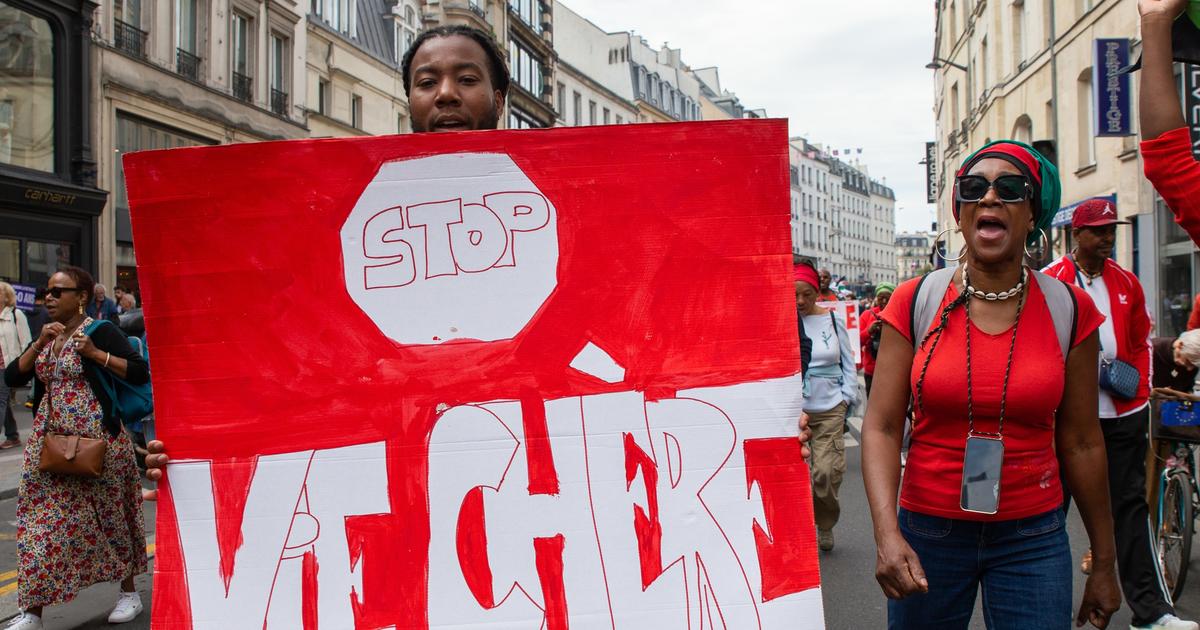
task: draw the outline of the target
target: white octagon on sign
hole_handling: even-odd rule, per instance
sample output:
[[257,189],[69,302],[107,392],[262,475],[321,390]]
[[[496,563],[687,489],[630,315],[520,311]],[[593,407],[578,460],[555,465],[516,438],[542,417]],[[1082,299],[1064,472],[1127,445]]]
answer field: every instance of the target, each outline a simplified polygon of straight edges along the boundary
[[558,247],[555,207],[506,154],[449,154],[384,164],[362,193],[341,230],[345,284],[351,297],[388,338],[400,343],[430,345],[457,339],[492,341],[511,338],[527,324],[555,288]]

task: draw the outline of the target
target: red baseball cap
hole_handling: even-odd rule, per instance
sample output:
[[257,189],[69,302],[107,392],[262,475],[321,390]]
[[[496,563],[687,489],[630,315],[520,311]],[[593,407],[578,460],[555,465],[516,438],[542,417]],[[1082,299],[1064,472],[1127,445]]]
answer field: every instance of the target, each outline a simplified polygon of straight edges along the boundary
[[1130,224],[1130,221],[1120,220],[1114,204],[1106,199],[1094,198],[1085,201],[1076,207],[1072,216],[1072,228],[1093,227],[1121,224]]

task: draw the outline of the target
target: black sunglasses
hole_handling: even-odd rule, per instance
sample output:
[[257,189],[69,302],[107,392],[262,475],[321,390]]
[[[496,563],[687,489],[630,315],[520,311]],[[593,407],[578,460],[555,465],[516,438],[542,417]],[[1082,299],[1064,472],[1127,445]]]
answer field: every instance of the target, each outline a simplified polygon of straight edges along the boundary
[[991,182],[981,175],[966,175],[958,177],[956,181],[956,199],[961,202],[971,203],[978,202],[985,197],[989,189],[994,189],[999,199],[1006,203],[1017,203],[1031,198],[1033,190],[1028,178],[1023,175],[1012,174],[999,176]]
[[52,287],[47,289],[47,295],[57,299],[61,298],[64,292],[78,292],[82,290],[77,287]]

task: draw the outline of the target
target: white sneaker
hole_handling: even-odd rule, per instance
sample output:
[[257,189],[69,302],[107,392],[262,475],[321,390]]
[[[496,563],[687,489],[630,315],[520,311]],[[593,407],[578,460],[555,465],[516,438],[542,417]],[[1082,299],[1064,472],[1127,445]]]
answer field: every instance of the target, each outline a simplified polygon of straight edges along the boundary
[[8,625],[5,626],[5,630],[43,630],[42,622],[40,617],[27,612],[23,612],[10,620]]
[[1195,622],[1183,620],[1172,614],[1168,614],[1163,616],[1151,624],[1144,626],[1130,626],[1131,630],[1200,630],[1200,625]]
[[113,624],[129,622],[136,618],[142,612],[143,607],[140,596],[137,592],[127,593],[122,592],[113,610],[108,618],[108,622]]

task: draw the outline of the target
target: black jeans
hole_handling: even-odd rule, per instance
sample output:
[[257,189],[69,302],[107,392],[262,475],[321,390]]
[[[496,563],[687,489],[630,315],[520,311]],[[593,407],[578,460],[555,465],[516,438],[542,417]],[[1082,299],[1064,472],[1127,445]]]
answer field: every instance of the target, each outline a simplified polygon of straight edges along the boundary
[[[1145,460],[1148,448],[1149,407],[1142,410],[1113,419],[1100,419],[1107,453],[1108,477],[1117,553],[1118,571],[1125,599],[1131,609],[1133,625],[1148,625],[1166,614],[1174,614],[1173,604],[1163,581],[1155,550],[1145,493],[1146,489]],[[1070,496],[1064,483],[1064,512],[1069,508]]]
[[0,402],[3,406],[4,422],[4,429],[6,438],[10,440],[19,440],[18,430],[12,406],[13,390],[0,383]]

